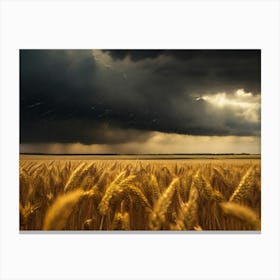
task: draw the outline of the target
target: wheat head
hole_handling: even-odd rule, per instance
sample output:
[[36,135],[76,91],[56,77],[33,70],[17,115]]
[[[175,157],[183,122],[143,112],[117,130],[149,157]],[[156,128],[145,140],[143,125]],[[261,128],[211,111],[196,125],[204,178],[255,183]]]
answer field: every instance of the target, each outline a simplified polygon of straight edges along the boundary
[[108,211],[110,207],[110,204],[113,198],[116,198],[122,194],[126,185],[128,185],[134,180],[135,176],[131,175],[126,178],[124,178],[125,174],[125,170],[118,175],[115,179],[107,188],[105,192],[99,205],[99,209],[100,213],[104,216]]
[[67,222],[68,218],[71,213],[73,208],[75,205],[84,194],[84,191],[81,189],[76,189],[58,197],[56,199],[53,204],[49,207],[45,216],[43,227],[43,230],[62,230],[65,226]]
[[254,185],[255,181],[254,166],[251,166],[248,170],[244,175],[241,180],[239,184],[232,195],[229,200],[231,202],[240,202],[244,197],[245,199],[252,189],[252,188]]
[[81,163],[83,164],[79,164],[76,168],[71,174],[64,188],[64,192],[68,191],[77,186],[77,181],[79,181],[81,177],[80,176],[81,173],[83,169],[86,165],[86,163]]
[[174,194],[179,181],[179,180],[178,176],[172,180],[170,184],[164,191],[156,203],[153,212],[151,213],[150,222],[150,227],[155,230],[157,230],[161,228],[161,226],[165,220],[165,215],[168,208],[172,201],[172,198]]
[[248,207],[234,202],[222,202],[220,204],[225,214],[232,216],[246,223],[251,226],[254,230],[260,230],[261,228],[261,223],[254,211]]

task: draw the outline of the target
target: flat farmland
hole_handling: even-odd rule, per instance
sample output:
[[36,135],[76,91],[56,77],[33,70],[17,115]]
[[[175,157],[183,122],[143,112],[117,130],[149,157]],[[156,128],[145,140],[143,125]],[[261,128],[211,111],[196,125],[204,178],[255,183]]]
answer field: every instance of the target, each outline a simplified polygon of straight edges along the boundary
[[31,155],[20,155],[19,209],[20,215],[20,230],[93,230],[109,230],[182,231],[223,230],[261,230],[261,167],[259,155],[141,155],[125,155],[121,156],[109,155],[77,155],[73,156]]

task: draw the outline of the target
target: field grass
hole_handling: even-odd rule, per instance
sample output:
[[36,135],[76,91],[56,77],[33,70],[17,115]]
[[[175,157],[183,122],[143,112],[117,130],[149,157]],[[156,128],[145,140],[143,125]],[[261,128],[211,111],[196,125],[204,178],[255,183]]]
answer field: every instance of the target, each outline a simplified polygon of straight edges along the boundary
[[97,156],[22,156],[20,158],[20,188],[19,192],[20,230],[194,230],[261,230],[261,181],[260,158],[251,156],[233,157],[228,158],[219,156],[206,158],[200,157],[186,157],[182,156],[166,157],[147,156],[143,158],[130,156],[126,157],[116,156],[107,157]]

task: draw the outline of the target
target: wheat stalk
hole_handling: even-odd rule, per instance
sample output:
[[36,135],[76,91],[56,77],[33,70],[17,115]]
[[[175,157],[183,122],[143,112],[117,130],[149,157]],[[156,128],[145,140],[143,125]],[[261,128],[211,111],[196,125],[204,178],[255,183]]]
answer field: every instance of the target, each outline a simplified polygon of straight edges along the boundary
[[159,198],[160,194],[160,190],[157,179],[155,176],[155,175],[152,174],[151,176],[150,183],[153,193],[153,200],[155,201]]
[[160,229],[165,220],[165,215],[168,208],[172,201],[172,198],[176,189],[177,184],[178,185],[179,180],[176,176],[162,194],[156,203],[153,212],[151,213],[150,222],[150,227],[155,230],[156,230]]
[[205,176],[201,175],[201,170],[198,170],[194,176],[192,183],[191,188],[196,188],[203,197],[207,200],[211,200],[219,202],[224,201],[225,201],[225,199],[223,195],[217,190],[213,189],[209,181],[209,180],[206,179]]
[[81,163],[83,164],[78,165],[76,168],[71,174],[64,188],[64,192],[65,192],[71,189],[76,186],[78,180],[80,180],[80,175],[83,169],[86,165],[86,163]]
[[127,212],[122,213],[118,212],[117,212],[114,217],[112,225],[112,229],[119,230],[129,230],[130,228],[130,224],[129,213]]
[[232,195],[229,200],[231,202],[238,202],[247,197],[247,196],[250,192],[255,182],[254,170],[254,166],[253,166],[248,169],[248,170],[244,175],[241,180],[239,184]]
[[225,214],[232,216],[246,223],[251,226],[254,230],[260,230],[261,228],[261,223],[254,211],[248,207],[234,202],[222,202],[220,204]]
[[198,206],[197,202],[198,196],[198,192],[196,188],[191,188],[188,202],[183,204],[183,205],[179,214],[177,224],[180,229],[184,229],[188,230],[193,229],[197,224],[198,219],[197,214]]
[[40,209],[40,203],[38,202],[32,205],[29,200],[26,205],[23,206],[20,202],[20,213],[22,220],[23,223],[26,223],[30,215],[34,213],[39,207]]
[[43,230],[62,230],[65,226],[67,222],[68,218],[72,211],[75,205],[84,194],[84,191],[81,189],[76,189],[58,197],[56,199],[54,202],[47,211],[45,217],[43,226]]
[[151,208],[151,206],[148,201],[147,199],[141,190],[137,187],[133,185],[128,185],[124,186],[124,192],[128,194],[137,199],[137,200],[144,209],[145,207],[149,209]]
[[106,190],[105,194],[103,196],[101,201],[99,205],[99,210],[102,216],[103,214],[103,216],[108,212],[110,205],[110,201],[111,203],[112,199],[118,197],[124,190],[124,186],[129,185],[131,182],[135,177],[134,175],[131,175],[126,178],[124,178],[125,172],[126,171],[122,172],[115,178],[115,179],[108,187]]

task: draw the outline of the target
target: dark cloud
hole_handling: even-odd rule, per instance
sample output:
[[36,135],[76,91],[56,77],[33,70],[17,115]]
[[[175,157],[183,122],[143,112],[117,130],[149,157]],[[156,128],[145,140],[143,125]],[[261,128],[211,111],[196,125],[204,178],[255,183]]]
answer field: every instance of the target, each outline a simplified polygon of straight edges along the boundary
[[[260,93],[260,51],[254,50],[107,50],[93,54],[92,50],[20,50],[20,133],[21,143],[52,142],[65,143],[78,142],[86,144],[121,143],[133,141],[144,142],[149,136],[149,131],[155,131],[194,135],[260,135],[260,122],[253,113],[259,113],[254,97]],[[199,98],[205,95],[213,96],[222,91],[228,93],[229,97],[224,106],[216,107],[205,98]],[[246,102],[253,107],[236,106],[236,102],[241,102],[243,97],[236,96],[235,91],[241,88],[253,94]],[[230,96],[236,99],[234,104]]]
[[62,120],[45,120],[31,120],[27,123],[23,123],[21,134],[26,143],[76,143],[78,142],[86,145],[95,144],[117,144],[131,142],[131,141],[141,143],[145,142],[150,136],[152,132],[132,129],[122,129],[118,127],[110,126],[109,123],[101,123],[93,121],[76,119]]
[[104,50],[105,52],[109,52],[111,56],[115,59],[121,59],[121,60],[129,56],[132,61],[137,61],[149,58],[155,58],[159,56],[160,55],[165,53],[165,50]]
[[[260,92],[261,66],[261,61],[260,50],[180,50],[106,50],[116,59],[122,59],[129,57],[132,61],[136,61],[155,58],[159,56],[170,56],[174,58],[173,63],[158,68],[158,71],[164,74],[179,75],[187,75],[188,77],[205,78],[205,76],[211,76],[212,84],[222,84],[223,86],[227,83],[234,85],[256,92]],[[180,68],[171,68],[176,64]]]

